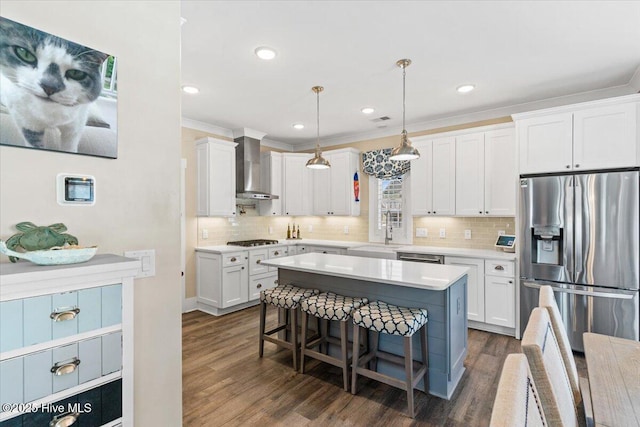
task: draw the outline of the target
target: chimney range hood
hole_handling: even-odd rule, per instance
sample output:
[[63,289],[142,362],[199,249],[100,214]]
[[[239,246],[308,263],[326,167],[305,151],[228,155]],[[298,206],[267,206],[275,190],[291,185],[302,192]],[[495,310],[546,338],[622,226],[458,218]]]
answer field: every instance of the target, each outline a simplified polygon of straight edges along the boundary
[[266,193],[262,191],[260,180],[260,141],[266,134],[248,129],[244,128],[233,131],[234,137],[234,142],[239,143],[236,147],[236,198],[258,200],[264,200],[279,199],[279,196]]

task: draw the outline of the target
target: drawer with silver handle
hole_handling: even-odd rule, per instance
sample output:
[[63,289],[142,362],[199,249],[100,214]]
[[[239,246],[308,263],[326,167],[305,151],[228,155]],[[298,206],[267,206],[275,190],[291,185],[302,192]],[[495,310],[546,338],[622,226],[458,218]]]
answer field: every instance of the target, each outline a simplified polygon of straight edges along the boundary
[[235,253],[223,254],[223,259],[222,261],[223,267],[233,266],[242,264],[246,262],[248,258],[248,252],[237,252]]
[[121,331],[84,340],[70,344],[9,359],[0,362],[0,385],[2,392],[2,403],[27,403],[99,378],[120,370],[122,363]]
[[75,335],[122,323],[122,288],[120,284],[102,286],[68,292],[0,302],[0,314],[1,318],[0,327],[0,353]]
[[485,275],[488,275],[504,277],[515,277],[514,265],[514,261],[489,260],[485,260]]

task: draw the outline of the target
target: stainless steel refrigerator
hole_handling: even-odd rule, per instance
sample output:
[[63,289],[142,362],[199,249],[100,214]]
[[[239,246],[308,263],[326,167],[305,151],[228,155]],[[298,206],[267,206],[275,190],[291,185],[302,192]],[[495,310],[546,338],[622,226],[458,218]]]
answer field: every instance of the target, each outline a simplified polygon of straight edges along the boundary
[[639,171],[633,170],[537,176],[524,174],[520,179],[520,283],[520,326],[523,333],[531,312],[538,304],[539,286],[552,285],[573,350],[584,351],[582,335],[585,331],[638,340],[640,324],[639,315],[639,273],[640,267],[639,244],[640,238],[639,215]]

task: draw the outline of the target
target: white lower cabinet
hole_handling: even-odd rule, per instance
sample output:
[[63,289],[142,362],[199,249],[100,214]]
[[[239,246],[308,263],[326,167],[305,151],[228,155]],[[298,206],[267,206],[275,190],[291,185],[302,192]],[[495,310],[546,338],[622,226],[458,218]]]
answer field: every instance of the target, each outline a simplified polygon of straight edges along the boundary
[[467,274],[467,308],[468,320],[483,322],[485,321],[485,295],[484,266],[484,260],[482,259],[455,257],[445,257],[445,264],[461,266],[470,268]]
[[346,249],[339,248],[333,247],[317,246],[311,245],[307,245],[305,250],[300,253],[318,253],[331,254],[346,255]]
[[249,277],[249,301],[258,300],[260,297],[260,292],[277,286],[278,282],[278,278],[277,273],[269,273]]
[[243,303],[248,301],[248,289],[246,285],[248,277],[248,272],[245,264],[236,266],[224,268],[222,271],[221,285],[222,291],[222,301],[221,308],[224,308]]
[[445,264],[468,267],[467,296],[469,327],[501,333],[514,333],[515,323],[515,263],[511,261],[445,256]]

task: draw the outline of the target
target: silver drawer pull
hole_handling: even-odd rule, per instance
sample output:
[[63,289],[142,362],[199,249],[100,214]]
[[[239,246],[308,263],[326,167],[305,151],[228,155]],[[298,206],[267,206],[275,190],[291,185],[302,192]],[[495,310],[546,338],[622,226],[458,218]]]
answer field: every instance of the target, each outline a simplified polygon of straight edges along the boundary
[[53,418],[53,419],[49,424],[50,427],[67,427],[73,425],[77,420],[80,414],[76,412],[68,413],[62,414]]
[[256,287],[259,289],[263,286],[262,285],[261,283],[258,283]]
[[505,270],[503,266],[501,265],[496,265],[494,268],[494,269],[499,271],[503,271]]
[[237,260],[237,258],[236,257],[232,257],[230,260],[230,262],[236,262]]
[[73,358],[75,359],[71,362],[61,364],[57,363],[52,366],[51,371],[55,376],[60,376],[68,374],[73,373],[81,362],[78,358]]
[[261,261],[259,258],[257,261],[256,259],[256,264],[260,264],[261,262]]
[[279,251],[275,251],[274,254],[274,256],[278,256],[280,254]]
[[275,279],[274,282],[274,284],[278,284],[279,283],[278,279]]
[[76,308],[74,309],[57,312],[55,311],[50,314],[50,318],[55,322],[59,322],[63,321],[72,320],[80,313],[80,308]]

